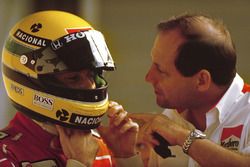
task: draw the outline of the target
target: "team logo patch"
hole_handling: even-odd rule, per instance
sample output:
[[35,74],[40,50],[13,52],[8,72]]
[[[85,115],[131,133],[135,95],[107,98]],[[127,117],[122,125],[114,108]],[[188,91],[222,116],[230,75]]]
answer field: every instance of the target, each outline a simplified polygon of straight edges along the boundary
[[63,37],[63,39],[56,40],[51,43],[51,48],[52,46],[53,50],[57,50],[66,44],[78,39],[86,38],[86,36],[85,32],[80,32],[82,31],[78,32],[77,32],[69,34]]
[[[34,45],[35,46],[44,47],[50,44],[51,42],[51,40],[39,37],[26,33],[23,31],[19,29],[15,32],[14,36],[18,39],[28,44]],[[36,30],[38,29],[34,30],[34,31],[38,31]]]
[[56,117],[61,121],[67,121],[69,119],[69,115],[68,111],[67,111],[63,109],[59,110],[56,112]]
[[85,116],[76,114],[73,113],[70,120],[71,123],[79,125],[97,125],[102,121],[102,117],[100,116],[94,116],[96,117],[92,116],[93,117],[89,116]]
[[244,125],[240,125],[235,127],[231,127],[223,128],[223,129],[221,137],[221,146],[223,146],[223,147],[234,151],[238,151],[239,147],[240,140],[242,132],[243,126]]
[[10,85],[11,90],[12,90],[16,93],[23,96],[24,95],[24,91],[23,88],[20,87],[16,85],[11,83],[11,87]]
[[31,31],[35,33],[36,32],[37,32],[42,28],[42,24],[40,23],[37,23],[33,24],[30,28]]
[[40,94],[34,94],[33,100],[33,104],[43,108],[45,109],[52,110],[53,108],[54,100],[51,98],[39,95]]
[[69,120],[70,123],[77,125],[85,125],[89,126],[96,125],[100,124],[100,123],[102,120],[102,115],[100,116],[85,116],[73,113],[72,112],[71,117],[69,113],[69,112],[64,109],[60,109],[62,110],[57,110],[56,115],[56,116],[59,120],[64,122]]

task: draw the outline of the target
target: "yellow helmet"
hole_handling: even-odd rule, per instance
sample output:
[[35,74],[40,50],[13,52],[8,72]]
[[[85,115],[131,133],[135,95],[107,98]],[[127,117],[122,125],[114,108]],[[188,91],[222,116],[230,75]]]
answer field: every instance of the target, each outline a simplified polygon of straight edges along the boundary
[[[85,129],[92,129],[98,127],[102,117],[105,113],[108,106],[107,83],[101,75],[103,70],[114,70],[115,66],[102,34],[98,31],[94,30],[91,25],[81,18],[70,13],[59,11],[42,11],[30,15],[26,17],[19,22],[12,28],[6,41],[2,53],[2,67],[3,79],[8,96],[19,111],[23,112],[36,120],[49,122],[72,128]],[[54,73],[70,70],[77,71],[82,69],[89,69],[95,72],[96,89],[70,89],[54,83],[51,77]]]

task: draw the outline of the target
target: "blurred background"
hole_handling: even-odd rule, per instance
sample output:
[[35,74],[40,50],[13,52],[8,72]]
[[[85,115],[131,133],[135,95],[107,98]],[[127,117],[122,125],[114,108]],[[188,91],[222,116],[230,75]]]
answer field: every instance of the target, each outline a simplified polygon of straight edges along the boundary
[[[250,82],[249,69],[250,55],[250,24],[249,20],[250,16],[250,0],[244,0],[237,1],[233,0],[211,0],[207,1],[193,0],[159,0],[155,1],[149,0],[128,0],[124,1],[120,0],[0,0],[0,45],[2,49],[5,40],[11,27],[24,16],[37,11],[52,9],[67,11],[76,14],[91,23],[94,28],[103,32],[105,36],[112,55],[117,65],[117,70],[106,75],[109,85],[109,95],[110,99],[115,100],[124,105],[125,109],[130,112],[160,112],[163,110],[157,107],[152,87],[144,81],[144,77],[151,64],[150,52],[156,31],[156,24],[160,21],[168,18],[174,15],[178,15],[185,12],[200,13],[204,13],[221,20],[226,24],[230,31],[238,52],[238,58],[237,67],[238,71],[245,81]],[[12,117],[16,110],[10,105],[4,90],[3,82],[1,77],[0,82],[0,128],[3,128]]]

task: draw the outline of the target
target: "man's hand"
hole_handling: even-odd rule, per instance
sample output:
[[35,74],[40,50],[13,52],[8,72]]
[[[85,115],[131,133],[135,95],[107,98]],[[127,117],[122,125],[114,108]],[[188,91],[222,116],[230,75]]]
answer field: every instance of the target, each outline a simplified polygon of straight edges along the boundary
[[60,140],[61,146],[65,155],[68,159],[72,159],[76,160],[89,167],[93,165],[92,164],[96,156],[99,147],[98,142],[95,138],[91,133],[90,131],[86,131],[73,129],[68,129],[57,125],[56,127],[58,131]]
[[159,144],[159,143],[152,135],[155,131],[159,134],[172,145],[178,145],[182,146],[186,137],[189,133],[189,132],[193,127],[192,125],[185,120],[179,115],[175,115],[174,120],[169,119],[168,117],[162,114],[159,114],[144,113],[140,114],[129,114],[129,117],[133,120],[137,122],[139,122],[141,128],[142,126],[144,130],[144,139],[149,142],[154,146]]
[[107,112],[109,119],[109,125],[108,127],[104,126],[101,125],[98,129],[99,132],[102,137],[106,143],[113,153],[115,157],[122,158],[127,158],[135,155],[136,153],[136,144],[138,132],[139,127],[137,123],[133,122],[130,118],[127,117],[127,113],[123,108],[122,106],[115,102],[111,101],[109,105],[109,108]]

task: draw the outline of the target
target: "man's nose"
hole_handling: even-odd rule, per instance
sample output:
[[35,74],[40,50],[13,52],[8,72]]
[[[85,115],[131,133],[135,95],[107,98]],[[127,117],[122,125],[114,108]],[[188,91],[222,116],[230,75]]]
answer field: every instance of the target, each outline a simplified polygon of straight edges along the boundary
[[152,83],[153,79],[152,81],[153,77],[153,72],[152,65],[145,76],[145,81],[150,82],[148,83]]
[[90,89],[94,89],[96,87],[95,84],[94,79],[89,73],[85,71],[81,71],[79,74],[79,85],[78,83],[79,88],[83,88],[87,89],[85,88]]

